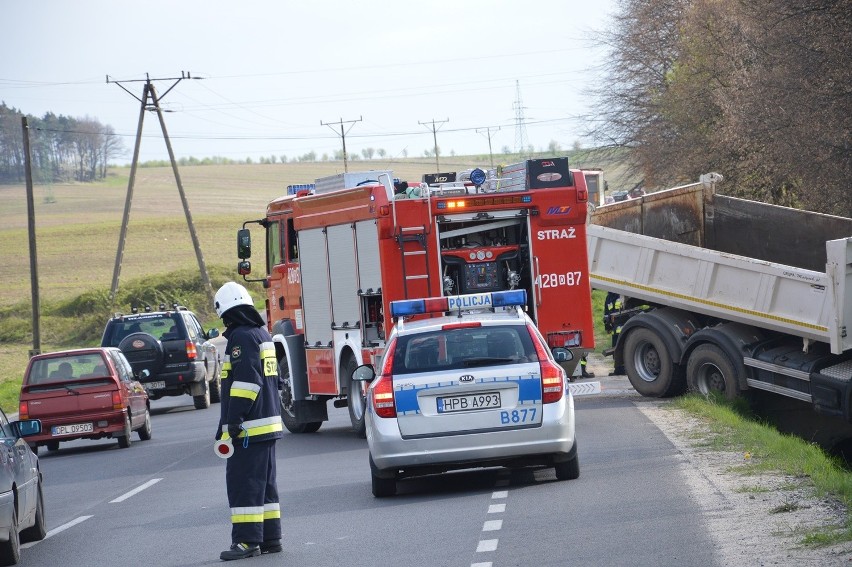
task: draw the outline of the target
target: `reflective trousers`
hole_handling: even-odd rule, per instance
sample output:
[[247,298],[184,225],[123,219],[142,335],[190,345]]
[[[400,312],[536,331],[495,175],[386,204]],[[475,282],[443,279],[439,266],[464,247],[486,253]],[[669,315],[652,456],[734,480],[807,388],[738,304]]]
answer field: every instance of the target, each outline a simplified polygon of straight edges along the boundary
[[248,447],[243,447],[242,440],[234,440],[234,453],[226,462],[226,482],[228,499],[231,510],[232,532],[232,543],[260,543],[264,541],[277,540],[281,538],[280,510],[276,479],[275,441],[249,442]]

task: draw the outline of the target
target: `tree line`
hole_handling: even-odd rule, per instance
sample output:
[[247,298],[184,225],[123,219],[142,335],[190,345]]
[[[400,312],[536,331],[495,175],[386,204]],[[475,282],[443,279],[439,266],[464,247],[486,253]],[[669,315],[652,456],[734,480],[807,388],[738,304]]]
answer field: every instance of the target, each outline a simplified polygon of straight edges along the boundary
[[[48,112],[42,117],[27,116],[33,175],[34,180],[40,183],[73,181],[86,182],[106,177],[107,168],[110,160],[121,155],[124,151],[123,142],[111,126],[101,124],[98,120],[89,117],[73,118]],[[0,101],[0,183],[19,183],[25,181],[25,158],[22,125],[22,112]]]
[[649,186],[666,186],[697,178],[699,174],[717,170],[727,178],[722,189],[727,194],[832,214],[852,217],[852,146],[852,2],[846,0],[736,0],[619,0],[614,25],[601,39],[611,54],[600,89],[592,135],[610,147],[630,148],[633,161]]

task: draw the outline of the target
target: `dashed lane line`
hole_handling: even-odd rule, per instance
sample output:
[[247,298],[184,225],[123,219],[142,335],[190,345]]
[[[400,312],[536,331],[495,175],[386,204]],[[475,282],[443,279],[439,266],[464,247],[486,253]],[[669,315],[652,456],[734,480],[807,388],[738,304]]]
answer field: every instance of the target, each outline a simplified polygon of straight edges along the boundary
[[[477,544],[476,553],[495,552],[500,541],[497,537],[492,539],[480,539]],[[482,532],[497,532],[502,529],[502,518],[495,520],[486,520],[483,525]],[[488,508],[488,514],[504,513],[506,508],[506,503],[499,503],[497,504],[490,504]],[[508,498],[508,490],[497,490],[492,493],[491,500],[502,500]],[[476,562],[471,564],[471,567],[492,567],[492,562]],[[495,484],[500,487],[508,486],[509,482],[509,478],[500,478]]]
[[[90,515],[85,515],[77,518],[47,532],[42,541],[43,541],[90,518],[94,516]],[[39,543],[39,541],[35,541],[20,545],[20,549],[26,549]]]
[[160,481],[164,479],[161,478],[152,479],[136,488],[110,501],[110,503],[119,503],[146,489]]

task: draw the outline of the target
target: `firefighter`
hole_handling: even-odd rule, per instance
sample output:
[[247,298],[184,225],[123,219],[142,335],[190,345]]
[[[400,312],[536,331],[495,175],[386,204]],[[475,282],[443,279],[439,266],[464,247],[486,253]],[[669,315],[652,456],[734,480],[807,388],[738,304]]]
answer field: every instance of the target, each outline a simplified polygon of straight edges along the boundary
[[[613,348],[617,344],[618,338],[621,330],[621,326],[611,321],[609,315],[621,310],[623,306],[623,300],[619,293],[612,292],[608,292],[604,302],[603,319],[605,330],[612,335],[611,343]],[[623,375],[626,373],[623,364],[621,363],[615,365],[614,371],[610,373],[610,376],[617,375]]]
[[595,377],[595,374],[587,371],[587,355],[583,355],[580,361],[581,371],[581,377],[586,378],[591,378]]
[[233,453],[226,463],[226,484],[232,524],[232,546],[220,554],[221,560],[228,561],[282,551],[279,499],[277,489],[275,443],[283,434],[278,391],[278,372],[275,346],[246,288],[236,282],[227,282],[215,294],[215,308],[226,327],[223,334],[228,340],[221,371],[221,413],[216,439],[232,440]]

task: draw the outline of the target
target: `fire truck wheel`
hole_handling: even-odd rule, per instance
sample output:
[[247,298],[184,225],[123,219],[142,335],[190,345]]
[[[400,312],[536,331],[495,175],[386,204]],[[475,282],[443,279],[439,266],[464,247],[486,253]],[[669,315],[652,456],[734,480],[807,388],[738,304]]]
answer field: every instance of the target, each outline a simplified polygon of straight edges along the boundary
[[624,338],[625,342],[624,351],[624,364],[629,380],[636,391],[640,394],[647,397],[669,397],[681,392],[685,384],[682,367],[673,363],[667,345],[660,336],[651,329],[639,327],[632,330]]
[[722,350],[715,345],[705,344],[697,347],[690,356],[687,365],[687,378],[688,386],[691,391],[698,392],[705,396],[717,393],[729,400],[737,399],[739,392],[734,366]]
[[295,434],[308,433],[314,433],[320,429],[322,422],[299,423],[293,407],[292,395],[289,384],[289,374],[282,383],[284,384],[280,392],[280,406],[282,422],[288,431]]
[[355,359],[350,357],[347,361],[344,367],[344,374],[348,380],[348,408],[352,428],[357,436],[361,438],[366,438],[365,414],[366,402],[364,387],[364,382],[353,380],[352,375],[357,367],[357,363]]

